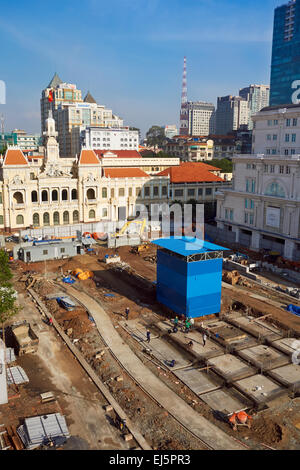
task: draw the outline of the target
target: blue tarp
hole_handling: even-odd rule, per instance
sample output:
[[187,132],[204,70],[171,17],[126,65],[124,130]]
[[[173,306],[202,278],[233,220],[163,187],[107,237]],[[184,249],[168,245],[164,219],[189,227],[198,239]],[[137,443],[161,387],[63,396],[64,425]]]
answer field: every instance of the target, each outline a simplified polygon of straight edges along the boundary
[[61,280],[65,283],[71,284],[75,283],[75,280],[70,277],[66,277]]
[[298,316],[300,316],[300,307],[292,304],[291,304],[287,307],[287,311],[288,311]]
[[57,297],[57,299],[56,299],[59,304],[60,305],[64,308],[69,311],[74,309],[76,306],[76,304],[68,297]]

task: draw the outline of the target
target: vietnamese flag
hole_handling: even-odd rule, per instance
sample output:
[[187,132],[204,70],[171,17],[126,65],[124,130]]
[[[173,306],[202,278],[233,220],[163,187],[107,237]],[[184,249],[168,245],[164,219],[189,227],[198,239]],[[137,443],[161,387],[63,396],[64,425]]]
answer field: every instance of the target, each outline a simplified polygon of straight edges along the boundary
[[53,101],[53,91],[51,90],[50,89],[48,97],[48,101],[51,102]]

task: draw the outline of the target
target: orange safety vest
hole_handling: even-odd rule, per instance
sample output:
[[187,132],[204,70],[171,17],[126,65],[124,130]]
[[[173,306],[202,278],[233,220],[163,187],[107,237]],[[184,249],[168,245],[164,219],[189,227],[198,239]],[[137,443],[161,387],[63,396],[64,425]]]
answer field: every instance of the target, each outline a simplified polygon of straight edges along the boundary
[[247,421],[247,419],[252,419],[252,417],[248,415],[245,411],[242,411],[238,413],[237,416],[240,422],[243,423]]

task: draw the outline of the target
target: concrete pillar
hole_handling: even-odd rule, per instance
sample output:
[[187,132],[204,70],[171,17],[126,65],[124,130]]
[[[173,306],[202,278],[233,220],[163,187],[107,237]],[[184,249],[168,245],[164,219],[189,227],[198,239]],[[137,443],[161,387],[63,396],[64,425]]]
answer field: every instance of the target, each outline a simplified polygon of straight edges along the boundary
[[285,258],[289,260],[293,260],[293,258],[294,252],[296,248],[296,244],[294,241],[290,240],[285,240],[284,251],[284,258]]
[[261,250],[260,249],[261,234],[258,232],[254,231],[252,232],[251,245],[251,249],[253,249],[255,251]]
[[235,243],[239,243],[240,229],[239,227],[234,227],[234,225],[232,229],[235,234]]
[[0,405],[8,403],[7,383],[6,368],[6,359],[5,355],[6,349],[4,342],[0,339]]

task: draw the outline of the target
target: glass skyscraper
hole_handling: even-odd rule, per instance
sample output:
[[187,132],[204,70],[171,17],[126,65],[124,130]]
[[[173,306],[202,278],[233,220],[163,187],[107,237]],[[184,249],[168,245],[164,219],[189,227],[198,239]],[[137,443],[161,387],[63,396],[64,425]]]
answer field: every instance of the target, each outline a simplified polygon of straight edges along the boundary
[[285,104],[296,104],[300,103],[300,0],[293,0],[286,4],[275,9],[273,39],[272,61],[271,70],[270,105],[273,106]]

